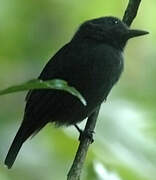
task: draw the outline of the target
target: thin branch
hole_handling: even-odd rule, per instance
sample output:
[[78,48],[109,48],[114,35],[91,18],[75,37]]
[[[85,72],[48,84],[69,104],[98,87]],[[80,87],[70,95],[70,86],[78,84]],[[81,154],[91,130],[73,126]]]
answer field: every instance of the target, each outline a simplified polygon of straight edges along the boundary
[[141,2],[141,0],[129,0],[129,2],[125,12],[122,21],[123,19],[123,22],[129,26],[131,25],[133,21],[137,14],[139,6]]
[[[79,146],[74,160],[71,168],[67,176],[67,180],[79,180],[80,178],[81,171],[86,157],[89,146],[92,142],[91,138],[89,138],[86,136],[84,136],[81,140]],[[96,124],[98,113],[99,115],[100,105],[93,114],[92,112],[92,114],[88,119],[85,127],[84,132],[93,132]]]
[[[86,136],[84,136],[81,139],[76,155],[70,170],[69,171],[67,176],[67,180],[80,180],[80,177],[83,166],[88,150],[89,146],[92,142],[91,143],[91,139]],[[133,21],[137,14],[137,13],[141,0],[129,0],[129,2],[123,17],[123,22],[124,22],[129,26],[131,25]],[[85,128],[84,132],[93,132],[96,125],[96,123],[100,108],[100,105],[95,112],[88,118]]]

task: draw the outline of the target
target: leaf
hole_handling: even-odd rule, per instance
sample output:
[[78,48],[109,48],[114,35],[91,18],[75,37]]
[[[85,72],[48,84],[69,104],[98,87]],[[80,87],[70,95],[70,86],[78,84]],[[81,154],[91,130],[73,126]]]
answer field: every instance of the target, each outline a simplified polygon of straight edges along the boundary
[[87,103],[86,102],[84,98],[80,93],[80,92],[73,87],[69,86],[66,81],[58,79],[49,80],[45,81],[37,79],[36,79],[26,82],[19,85],[17,85],[11,86],[3,90],[0,90],[0,95],[3,95],[16,92],[29,90],[36,89],[52,89],[65,91],[75,96],[86,106]]

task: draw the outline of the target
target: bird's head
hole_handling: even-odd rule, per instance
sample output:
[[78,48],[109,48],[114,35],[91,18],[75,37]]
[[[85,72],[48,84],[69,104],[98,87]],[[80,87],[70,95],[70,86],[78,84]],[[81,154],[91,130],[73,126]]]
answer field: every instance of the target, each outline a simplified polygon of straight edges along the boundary
[[149,33],[146,31],[131,29],[124,23],[119,19],[115,17],[107,16],[109,17],[103,17],[90,20],[87,21],[82,24],[76,33],[74,37],[75,38],[81,40],[82,38],[85,39],[92,39],[92,40],[104,42],[116,47],[117,48],[123,49],[128,39],[139,36],[144,35]]

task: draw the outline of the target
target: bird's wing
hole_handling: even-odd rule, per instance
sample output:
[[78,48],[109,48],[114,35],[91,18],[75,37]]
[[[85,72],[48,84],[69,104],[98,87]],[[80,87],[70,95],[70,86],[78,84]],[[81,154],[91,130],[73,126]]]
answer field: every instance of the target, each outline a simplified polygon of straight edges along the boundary
[[[93,56],[92,53],[88,47],[85,47],[88,45],[82,43],[82,44],[76,46],[71,43],[68,43],[59,50],[48,62],[45,66],[40,75],[38,78],[42,80],[48,80],[56,78],[66,80],[69,84],[70,85],[75,87],[79,90],[81,90],[81,87],[85,87],[90,79],[92,71],[92,65],[91,60]],[[34,90],[30,90],[32,91],[29,91],[26,97],[26,101],[28,101],[31,96],[31,94],[36,91]],[[79,83],[81,80],[81,84]],[[89,61],[87,60],[90,59]]]
[[[78,45],[74,45],[70,43],[66,45],[56,53],[46,65],[40,75],[38,79],[47,80],[57,78],[67,81],[69,85],[73,86],[83,95],[83,93],[88,94],[88,81],[90,81],[91,73],[91,59],[92,55],[88,55],[90,49],[84,47],[84,43]],[[78,110],[80,106],[83,106],[79,100],[68,93],[62,91],[50,90],[33,90],[29,92],[26,98],[27,102],[25,110],[25,121],[31,121],[33,119],[39,123],[38,121],[45,119],[52,117],[55,119],[60,115],[59,119],[63,119],[59,111],[66,116],[71,113],[73,106],[77,106]],[[89,57],[90,61],[87,61]],[[48,115],[50,117],[45,117]],[[55,118],[56,113],[57,117]],[[85,88],[85,93],[84,91]]]

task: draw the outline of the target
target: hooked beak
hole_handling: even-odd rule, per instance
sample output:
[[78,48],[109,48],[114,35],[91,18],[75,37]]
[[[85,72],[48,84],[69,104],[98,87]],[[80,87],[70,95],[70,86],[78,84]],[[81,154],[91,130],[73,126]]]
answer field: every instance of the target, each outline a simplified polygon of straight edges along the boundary
[[135,37],[144,35],[149,34],[149,32],[141,30],[131,29],[129,31],[128,29],[127,38],[129,39]]

